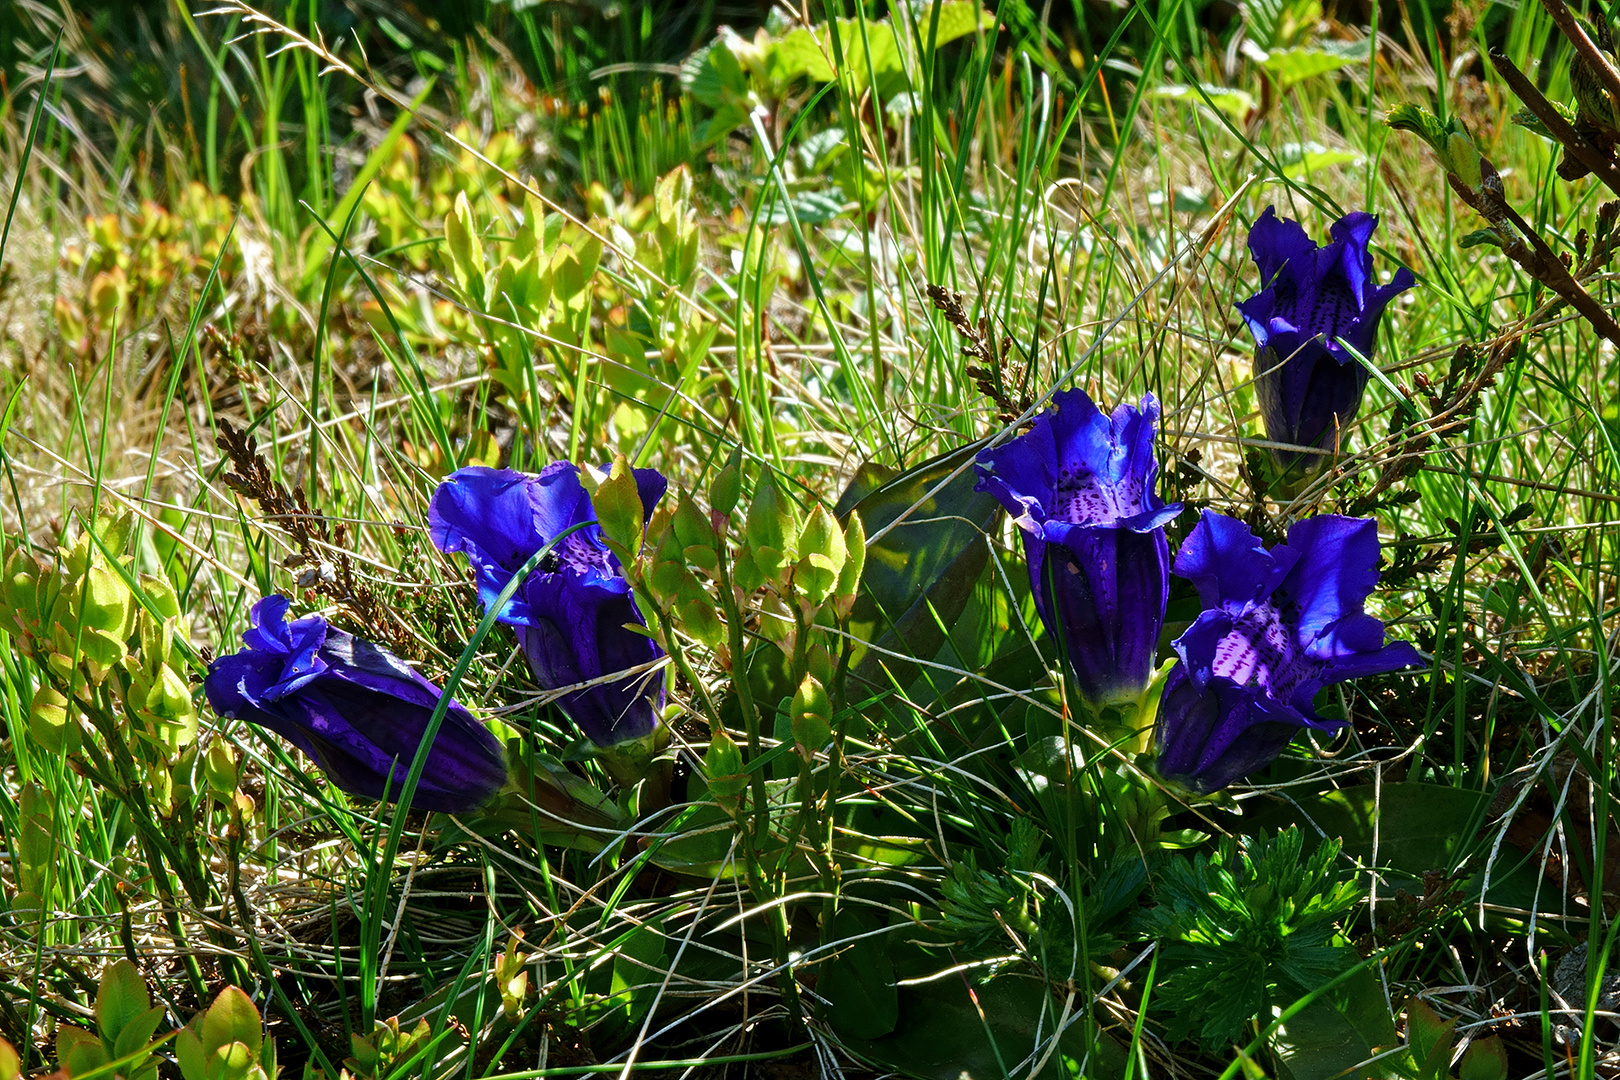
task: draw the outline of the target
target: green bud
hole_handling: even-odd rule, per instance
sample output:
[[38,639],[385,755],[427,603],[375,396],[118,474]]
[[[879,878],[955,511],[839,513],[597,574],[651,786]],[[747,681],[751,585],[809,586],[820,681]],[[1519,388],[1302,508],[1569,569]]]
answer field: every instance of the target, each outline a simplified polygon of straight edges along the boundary
[[811,513],[797,544],[801,556],[795,571],[795,585],[813,605],[820,606],[834,590],[847,558],[846,544],[843,532],[826,508],[818,504]]
[[223,798],[227,798],[236,791],[239,780],[239,765],[235,754],[225,740],[217,738],[210,743],[204,759],[204,771],[208,785],[217,794]]
[[852,510],[845,527],[844,538],[847,557],[839,573],[836,589],[840,596],[853,597],[859,585],[866,557],[866,538],[862,521],[858,513]]
[[713,733],[704,761],[709,791],[723,802],[737,799],[746,788],[750,778],[745,771],[740,748],[724,729],[718,729]]
[[821,682],[811,675],[806,675],[792,700],[791,711],[793,736],[800,754],[807,759],[830,741],[832,733],[832,709],[830,700]]
[[29,734],[34,741],[53,755],[60,757],[78,751],[80,743],[80,730],[77,722],[68,716],[68,698],[48,685],[41,685],[35,690],[29,710],[28,725]]
[[195,741],[198,728],[197,712],[186,680],[173,668],[163,663],[154,670],[141,669],[132,676],[126,704],[135,717],[148,726],[148,735],[167,750],[177,750]]
[[1437,153],[1444,167],[1472,191],[1483,185],[1482,157],[1468,132],[1464,128],[1448,134],[1443,147]]
[[741,453],[739,448],[731,456],[727,463],[719,472],[711,484],[709,492],[709,501],[712,511],[724,517],[730,516],[740,499],[741,487],[740,467]]
[[790,501],[782,497],[769,477],[761,479],[747,513],[746,524],[746,537],[756,565],[768,578],[775,578],[792,560],[799,527],[796,513]]
[[1465,125],[1452,116],[1443,122],[1431,112],[1421,107],[1408,103],[1395,106],[1386,114],[1385,121],[1389,127],[1415,134],[1429,145],[1444,168],[1470,190],[1478,189],[1484,183],[1483,160]]

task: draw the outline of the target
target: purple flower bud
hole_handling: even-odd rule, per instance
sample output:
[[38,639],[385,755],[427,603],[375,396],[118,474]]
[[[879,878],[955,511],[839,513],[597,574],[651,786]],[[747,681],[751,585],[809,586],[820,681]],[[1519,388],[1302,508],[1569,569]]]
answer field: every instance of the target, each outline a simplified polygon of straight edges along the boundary
[[[1416,283],[1411,271],[1401,266],[1388,285],[1375,286],[1368,244],[1379,219],[1363,212],[1348,213],[1330,228],[1332,243],[1319,248],[1296,221],[1279,218],[1269,206],[1250,230],[1248,244],[1264,288],[1236,306],[1256,342],[1255,387],[1270,441],[1332,451],[1357,411],[1369,376],[1368,370],[1340,346],[1339,338],[1370,359],[1382,315],[1390,299]],[[1326,458],[1321,455],[1273,451],[1282,468],[1314,471]]]
[[[626,626],[646,626],[619,562],[604,544],[600,528],[593,524],[563,537],[502,609],[498,619],[514,627],[540,687],[551,690],[599,679],[651,663],[664,654],[654,641]],[[557,461],[537,475],[479,467],[462,468],[445,480],[434,493],[429,510],[430,536],[441,551],[465,553],[474,568],[480,599],[489,606],[528,559],[571,526],[596,519],[592,503],[574,464]],[[646,738],[656,731],[664,698],[662,675],[645,670],[572,691],[556,702],[592,744],[610,747]],[[668,485],[656,470],[634,471],[645,518],[649,518]]]
[[[273,594],[253,605],[242,651],[219,657],[211,664],[204,685],[211,706],[219,716],[247,720],[277,733],[317,762],[336,787],[367,798],[397,800],[442,691],[387,650],[329,626],[315,614],[287,622],[288,599]],[[471,811],[488,801],[505,783],[507,771],[500,743],[464,708],[452,700],[443,718],[412,799],[412,808],[457,813]]]
[[1286,542],[1267,550],[1242,522],[1207,510],[1178,552],[1173,570],[1194,583],[1205,609],[1173,646],[1179,658],[1160,701],[1155,733],[1159,775],[1207,794],[1273,761],[1302,728],[1335,731],[1343,723],[1317,717],[1311,703],[1322,687],[1353,678],[1424,664],[1416,649],[1405,640],[1384,644],[1384,624],[1364,612],[1364,602],[1376,584],[1379,544],[1375,520],[1322,514],[1293,524]]
[[1029,432],[977,456],[978,490],[989,492],[1009,510],[1021,531],[1037,610],[1049,634],[1064,644],[1079,693],[1094,705],[1133,700],[1150,684],[1167,597],[1169,560],[1164,526],[1182,510],[1179,504],[1165,505],[1153,490],[1158,467],[1153,448],[1154,426],[1160,407],[1151,394],[1143,396],[1140,409],[1125,404],[1106,417],[1082,390],[1054,394],[1056,409],[1038,416]]

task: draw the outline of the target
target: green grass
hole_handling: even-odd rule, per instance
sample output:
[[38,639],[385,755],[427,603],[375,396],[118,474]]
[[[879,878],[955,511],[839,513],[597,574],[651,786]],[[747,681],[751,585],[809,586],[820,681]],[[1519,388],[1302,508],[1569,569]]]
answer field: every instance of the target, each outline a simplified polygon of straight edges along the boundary
[[[7,549],[52,553],[118,512],[136,527],[108,550],[151,604],[168,583],[201,717],[192,750],[144,750],[113,676],[69,709],[104,722],[65,754],[29,718],[53,677],[40,657],[0,649],[0,822],[9,850],[0,891],[0,1031],[34,1072],[57,1064],[56,1024],[86,1025],[107,962],[136,962],[171,1031],[237,984],[266,1018],[283,1068],[382,1077],[941,1075],[954,1062],[982,1075],[1153,1075],[1210,1070],[1323,1077],[1406,1042],[1393,1025],[1415,995],[1473,1037],[1502,1036],[1511,1075],[1595,1075],[1604,1028],[1566,1018],[1600,999],[1594,981],[1552,975],[1579,942],[1604,951],[1613,925],[1591,888],[1609,854],[1618,517],[1614,351],[1493,248],[1459,246],[1481,222],[1454,200],[1426,147],[1378,122],[1385,108],[1409,100],[1464,117],[1521,211],[1559,251],[1592,225],[1602,190],[1557,179],[1549,144],[1507,121],[1517,105],[1467,52],[1497,46],[1568,101],[1567,58],[1541,9],[1491,10],[1440,38],[1438,11],[1410,11],[1411,36],[1280,92],[1197,4],[1177,0],[1051,31],[1022,3],[934,50],[929,7],[898,17],[897,69],[855,63],[892,24],[853,3],[811,13],[850,21],[826,42],[829,80],[742,75],[750,99],[672,74],[737,18],[714,8],[489,8],[479,33],[436,34],[427,15],[310,36],[311,5],[215,13],[178,3],[158,11],[138,65],[173,77],[148,113],[95,40],[71,29],[53,66],[45,21],[18,40],[45,79],[15,80],[0,113],[0,173],[14,204],[0,268],[1,493]],[[526,811],[468,834],[450,821],[347,798],[275,737],[214,716],[200,698],[205,656],[234,650],[252,600],[278,589],[360,631],[354,605],[299,588],[298,538],[226,487],[219,424],[250,429],[275,476],[342,531],[318,557],[351,566],[422,670],[521,738],[523,771],[575,738],[534,687],[507,630],[483,628],[463,567],[434,552],[422,525],[433,485],[457,465],[634,459],[703,503],[721,465],[740,454],[745,506],[766,475],[805,512],[909,469],[916,498],[951,472],[925,463],[1003,428],[927,285],[959,291],[993,347],[1011,343],[991,380],[1019,412],[1072,385],[1111,405],[1150,390],[1164,402],[1161,478],[1188,507],[1173,543],[1208,506],[1274,533],[1311,511],[1375,514],[1387,557],[1375,612],[1434,659],[1429,669],[1336,687],[1351,733],[1294,750],[1232,797],[1150,821],[1155,789],[1102,734],[1066,720],[1057,654],[1036,619],[1013,529],[994,518],[984,572],[947,585],[892,655],[830,632],[835,748],[804,763],[793,751],[786,700],[817,659],[801,639],[777,650],[771,605],[712,591],[734,636],[720,649],[683,636],[672,747],[689,800],[624,793],[626,821],[573,845]],[[1231,305],[1259,287],[1243,238],[1268,204],[1320,235],[1345,210],[1378,212],[1377,276],[1407,264],[1421,280],[1387,315],[1365,404],[1333,474],[1290,503],[1256,493],[1244,457],[1262,444],[1247,335]],[[1150,947],[1128,919],[1162,897],[1163,862],[1211,854],[1219,837],[1314,822],[1346,843],[1332,870],[1364,895],[1336,925],[1364,963],[1285,1000],[1218,1046],[1175,1036],[1174,943]],[[492,268],[542,214],[558,305],[546,312],[468,283],[445,237],[459,195]],[[774,816],[726,817],[702,782],[712,728],[722,724],[754,763],[751,791],[794,792]],[[934,518],[875,539],[870,559],[968,547],[985,523],[955,488]],[[1444,421],[1427,399],[1480,370],[1461,348],[1501,349],[1502,369]],[[1366,34],[1305,19],[1287,47]],[[206,749],[226,747],[240,774],[209,786]],[[871,1026],[898,981],[896,1034],[879,1043]],[[494,977],[514,941],[527,986]],[[1222,112],[1222,89],[1251,94],[1254,112]],[[1146,849],[1138,893],[1117,863]],[[1177,581],[1169,624],[1197,611]],[[1407,452],[1420,466],[1373,493]],[[609,787],[598,762],[572,774]],[[1612,280],[1586,286],[1612,307]]]

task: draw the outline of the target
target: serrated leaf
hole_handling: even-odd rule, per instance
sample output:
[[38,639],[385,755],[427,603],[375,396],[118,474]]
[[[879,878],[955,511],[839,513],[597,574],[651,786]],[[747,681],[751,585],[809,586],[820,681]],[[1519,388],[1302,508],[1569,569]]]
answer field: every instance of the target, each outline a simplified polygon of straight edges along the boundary
[[616,457],[609,477],[598,486],[591,500],[604,537],[616,551],[622,563],[634,560],[640,552],[645,524],[645,516],[635,476],[623,454]]

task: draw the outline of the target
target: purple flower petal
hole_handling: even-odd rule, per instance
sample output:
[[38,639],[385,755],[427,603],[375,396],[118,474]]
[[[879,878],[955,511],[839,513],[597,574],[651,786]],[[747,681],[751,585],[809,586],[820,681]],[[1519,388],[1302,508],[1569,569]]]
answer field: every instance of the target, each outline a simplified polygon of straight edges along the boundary
[[1382,624],[1362,608],[1377,580],[1378,540],[1374,521],[1326,515],[1295,523],[1286,542],[1267,551],[1242,522],[1207,510],[1178,553],[1174,572],[1193,581],[1206,609],[1172,645],[1181,659],[1162,699],[1155,737],[1161,773],[1208,793],[1275,758],[1299,725],[1328,728],[1313,712],[1312,699],[1325,686],[1357,676],[1387,672],[1423,662],[1413,647],[1404,641],[1384,645]]
[[[288,600],[274,595],[258,602],[251,615],[252,628],[243,635],[247,649],[215,659],[205,679],[205,691],[216,714],[254,722],[282,736],[316,761],[338,788],[367,798],[398,797],[442,691],[383,648],[328,627],[317,615],[287,623]],[[505,783],[506,769],[500,743],[464,708],[451,701],[430,750],[411,805],[416,809],[466,812],[483,804]],[[313,640],[318,651],[312,656],[305,647]]]
[[[1378,219],[1361,211],[1348,214],[1330,227],[1331,243],[1315,246],[1298,223],[1280,218],[1269,207],[1250,229],[1249,248],[1260,275],[1261,291],[1236,305],[1256,342],[1255,383],[1268,436],[1274,443],[1333,450],[1358,409],[1370,373],[1339,344],[1341,339],[1363,356],[1371,357],[1380,319],[1390,299],[1416,282],[1411,272],[1402,266],[1388,285],[1376,286],[1368,247]],[[1276,450],[1274,455],[1285,468],[1315,470],[1323,456]]]
[[[537,682],[547,690],[599,679],[658,658],[663,653],[649,637],[626,627],[645,625],[617,558],[609,551],[594,523],[563,536],[568,529],[595,520],[595,511],[575,465],[557,461],[535,476],[503,470],[463,469],[452,475],[436,490],[430,511],[430,535],[441,550],[466,553],[478,576],[481,599],[489,606],[518,570],[550,541],[556,542],[498,617],[516,628]],[[662,676],[643,676],[609,681],[565,695],[556,702],[586,737],[602,747],[649,735],[656,728],[663,699]],[[645,517],[649,520],[668,483],[656,470],[634,470]]]
[[990,492],[1011,512],[1022,531],[1032,590],[1046,631],[1062,643],[1080,695],[1095,704],[1127,700],[1139,695],[1151,679],[1168,588],[1168,549],[1163,527],[1181,511],[1181,505],[1165,505],[1154,490],[1158,466],[1154,451],[1154,430],[1160,407],[1151,394],[1144,396],[1139,408],[1122,404],[1106,417],[1082,390],[1054,394],[1054,409],[1037,416],[1029,432],[977,456],[978,490]]
[[1155,737],[1159,747],[1155,768],[1161,776],[1207,795],[1272,762],[1305,726],[1331,731],[1334,726],[1314,721],[1266,699],[1259,690],[1220,677],[1201,689],[1189,678],[1185,667],[1179,664],[1171,673],[1161,702]]

